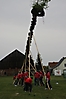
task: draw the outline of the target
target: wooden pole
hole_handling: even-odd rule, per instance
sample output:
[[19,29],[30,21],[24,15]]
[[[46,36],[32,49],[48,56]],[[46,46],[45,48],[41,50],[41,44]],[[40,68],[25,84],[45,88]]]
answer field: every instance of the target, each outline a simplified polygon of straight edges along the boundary
[[[26,57],[25,59],[25,73],[26,71],[26,63],[27,59]],[[26,56],[27,57],[27,53]]]
[[30,77],[30,49],[29,51],[29,79]]
[[30,32],[29,41],[29,79],[30,77],[30,40],[31,34]]

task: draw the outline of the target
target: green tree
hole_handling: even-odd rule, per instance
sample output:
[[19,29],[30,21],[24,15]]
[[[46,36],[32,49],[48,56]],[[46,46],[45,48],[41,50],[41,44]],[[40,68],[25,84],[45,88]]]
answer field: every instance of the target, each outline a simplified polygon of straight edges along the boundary
[[36,67],[37,71],[40,70],[42,70],[42,64],[40,54],[38,52],[36,62]]

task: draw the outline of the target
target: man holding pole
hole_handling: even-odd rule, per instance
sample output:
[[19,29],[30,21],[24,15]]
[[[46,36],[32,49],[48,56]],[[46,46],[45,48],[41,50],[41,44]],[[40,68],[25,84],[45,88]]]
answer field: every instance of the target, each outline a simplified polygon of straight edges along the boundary
[[47,89],[52,90],[52,87],[50,83],[50,74],[49,70],[47,70],[46,75],[46,88],[45,89],[49,88]]

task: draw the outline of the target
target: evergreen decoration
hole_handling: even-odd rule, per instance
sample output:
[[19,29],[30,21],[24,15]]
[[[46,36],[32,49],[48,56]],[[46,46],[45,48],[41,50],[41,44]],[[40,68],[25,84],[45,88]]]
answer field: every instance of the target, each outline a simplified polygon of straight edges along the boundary
[[43,71],[42,66],[40,54],[38,52],[36,62],[36,68],[38,72],[40,70]]
[[31,12],[33,15],[34,16],[38,17],[36,16],[41,17],[42,17],[46,14],[45,13],[42,6],[37,3],[33,6],[33,7],[31,11]]
[[37,2],[33,3],[32,9],[33,8],[35,8],[39,9],[44,8],[44,9],[48,8],[48,5],[51,0],[37,0]]

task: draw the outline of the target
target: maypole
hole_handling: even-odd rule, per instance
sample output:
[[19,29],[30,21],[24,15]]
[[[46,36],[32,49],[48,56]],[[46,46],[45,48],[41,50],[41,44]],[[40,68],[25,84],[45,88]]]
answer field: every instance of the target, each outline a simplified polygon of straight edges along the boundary
[[[32,14],[32,18],[31,25],[29,30],[27,42],[26,46],[25,55],[26,61],[29,60],[29,65],[28,63],[29,69],[29,78],[30,76],[30,70],[31,72],[30,67],[30,48],[33,34],[34,31],[33,31],[35,27],[37,21],[37,17],[41,17],[45,16],[45,11],[48,7],[48,3],[52,0],[35,0],[32,6],[31,13]],[[36,46],[37,48],[37,45]],[[37,49],[38,51],[38,48]],[[24,67],[24,66],[23,65],[23,67]]]

